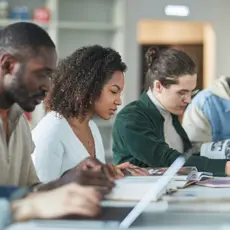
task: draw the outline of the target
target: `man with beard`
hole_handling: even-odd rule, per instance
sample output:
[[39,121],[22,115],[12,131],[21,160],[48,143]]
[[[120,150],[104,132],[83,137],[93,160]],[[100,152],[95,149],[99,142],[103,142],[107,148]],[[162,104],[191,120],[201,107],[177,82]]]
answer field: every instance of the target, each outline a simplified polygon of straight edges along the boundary
[[32,23],[20,22],[8,26],[1,30],[0,37],[0,136],[0,185],[21,186],[28,186],[40,190],[52,189],[71,182],[75,182],[85,185],[93,185],[102,186],[105,190],[109,189],[113,186],[112,175],[107,166],[96,160],[88,159],[67,172],[57,180],[44,185],[40,183],[33,165],[31,158],[31,153],[33,152],[34,146],[31,136],[31,132],[27,121],[24,115],[24,111],[32,112],[35,108],[44,98],[49,88],[50,80],[52,73],[56,66],[57,56],[55,45],[45,30]]

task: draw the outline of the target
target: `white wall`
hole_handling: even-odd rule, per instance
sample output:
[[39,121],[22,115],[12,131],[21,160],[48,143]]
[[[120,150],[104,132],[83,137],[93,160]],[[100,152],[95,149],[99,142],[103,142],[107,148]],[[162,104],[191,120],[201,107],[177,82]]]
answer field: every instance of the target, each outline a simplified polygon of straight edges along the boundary
[[[113,17],[113,5],[114,1],[100,0],[59,0],[59,11],[58,13],[60,21],[70,21],[78,23],[80,22],[97,23],[112,23]],[[98,44],[105,46],[111,46],[112,44],[113,31],[106,30],[88,29],[83,28],[78,30],[72,29],[60,29],[58,39],[59,37],[59,52],[61,59],[72,53],[74,50],[83,46]]]
[[[223,75],[230,75],[230,4],[230,0],[155,0],[125,0],[126,3],[125,26],[124,58],[128,66],[128,71],[126,75],[126,82],[125,97],[123,103],[126,104],[132,100],[136,100],[139,96],[139,47],[136,39],[137,27],[136,28],[137,22],[141,19],[178,20],[187,20],[211,23],[216,33],[216,56],[216,76]],[[187,5],[190,9],[190,14],[187,18],[169,17],[164,14],[164,7],[168,4],[176,4]]]

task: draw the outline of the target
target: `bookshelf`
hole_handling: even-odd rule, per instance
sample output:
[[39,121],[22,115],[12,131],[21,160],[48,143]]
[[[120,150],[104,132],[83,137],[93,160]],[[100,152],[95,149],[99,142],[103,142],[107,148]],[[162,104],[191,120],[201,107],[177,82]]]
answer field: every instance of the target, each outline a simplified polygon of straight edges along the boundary
[[[35,23],[47,30],[56,45],[58,53],[59,59],[61,59],[70,54],[76,49],[82,46],[95,44],[99,44],[103,46],[110,46],[114,48],[123,55],[124,27],[124,0],[8,0],[10,10],[13,6],[27,6],[30,10],[30,14],[32,15],[33,10],[39,7],[45,7],[49,8],[51,15],[49,22],[45,23],[41,23],[30,20],[26,20],[26,21]],[[95,121],[98,125],[102,135],[107,155],[111,155],[111,135],[113,120],[109,121],[104,121],[98,118]],[[32,116],[33,118],[32,127],[34,127],[44,115],[44,110],[42,105],[38,105]],[[21,20],[9,19],[0,19],[0,28]]]

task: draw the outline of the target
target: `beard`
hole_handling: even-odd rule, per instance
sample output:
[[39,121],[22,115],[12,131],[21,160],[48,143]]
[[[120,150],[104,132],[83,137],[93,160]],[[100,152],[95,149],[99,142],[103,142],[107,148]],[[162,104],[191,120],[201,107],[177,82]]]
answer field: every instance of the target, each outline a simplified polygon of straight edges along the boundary
[[12,91],[11,94],[14,100],[14,102],[18,104],[24,111],[29,112],[33,112],[38,104],[42,103],[41,102],[44,98],[46,94],[44,91],[40,90],[38,92],[32,93],[34,92],[29,92],[26,87],[22,84],[19,84],[20,87],[17,87],[17,90]]
[[30,88],[26,86],[26,83],[24,79],[25,73],[24,75],[25,72],[23,67],[21,67],[15,75],[16,76],[13,76],[11,81],[7,88],[7,93],[9,101],[10,99],[13,103],[17,103],[24,111],[29,112],[33,112],[37,105],[40,103],[38,99],[44,98],[45,96],[45,92],[41,90],[37,90],[37,92],[31,92],[33,91],[28,89]]

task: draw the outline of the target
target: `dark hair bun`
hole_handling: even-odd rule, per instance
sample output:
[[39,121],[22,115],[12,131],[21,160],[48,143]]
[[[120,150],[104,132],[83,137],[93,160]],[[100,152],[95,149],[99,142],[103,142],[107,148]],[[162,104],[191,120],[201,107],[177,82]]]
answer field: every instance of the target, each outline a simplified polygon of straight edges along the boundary
[[155,59],[156,60],[158,58],[159,54],[159,48],[157,47],[150,47],[146,53],[145,55],[146,61],[148,68],[151,68],[152,65]]

